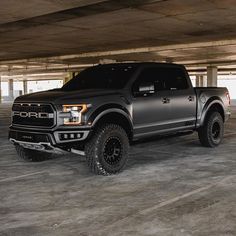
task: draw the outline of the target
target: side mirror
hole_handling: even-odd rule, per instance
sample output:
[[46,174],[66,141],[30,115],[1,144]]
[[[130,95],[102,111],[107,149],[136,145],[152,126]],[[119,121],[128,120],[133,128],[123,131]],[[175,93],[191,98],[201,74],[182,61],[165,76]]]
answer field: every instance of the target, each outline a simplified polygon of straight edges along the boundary
[[138,89],[138,93],[144,96],[147,96],[154,93],[155,91],[154,83],[143,83],[139,85]]

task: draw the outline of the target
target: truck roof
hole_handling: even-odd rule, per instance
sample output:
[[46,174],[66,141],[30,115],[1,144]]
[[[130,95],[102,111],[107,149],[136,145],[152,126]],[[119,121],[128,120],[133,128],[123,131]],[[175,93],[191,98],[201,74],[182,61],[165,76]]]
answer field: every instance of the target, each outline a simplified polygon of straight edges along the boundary
[[128,65],[126,66],[135,66],[139,67],[137,66],[152,65],[163,65],[174,66],[183,67],[183,65],[173,63],[157,62],[123,62],[121,63],[116,63],[100,64],[96,65],[99,66],[105,66],[103,67],[108,66],[108,67],[113,66],[115,67],[116,66]]

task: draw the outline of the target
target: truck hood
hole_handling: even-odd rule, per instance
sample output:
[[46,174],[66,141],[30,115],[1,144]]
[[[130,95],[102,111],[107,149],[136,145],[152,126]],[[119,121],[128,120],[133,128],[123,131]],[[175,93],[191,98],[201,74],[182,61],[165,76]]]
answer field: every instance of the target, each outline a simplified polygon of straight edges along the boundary
[[60,104],[64,102],[72,102],[73,104],[73,101],[78,102],[78,99],[83,100],[94,97],[101,96],[118,94],[120,93],[116,90],[93,89],[86,90],[68,91],[64,91],[60,89],[56,89],[52,90],[33,93],[21,96],[15,99],[15,102],[42,102]]

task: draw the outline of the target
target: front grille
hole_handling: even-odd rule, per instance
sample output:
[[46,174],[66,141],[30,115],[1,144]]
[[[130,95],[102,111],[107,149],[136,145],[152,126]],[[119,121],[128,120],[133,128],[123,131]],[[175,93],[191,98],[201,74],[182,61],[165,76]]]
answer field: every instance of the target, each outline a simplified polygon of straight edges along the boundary
[[54,126],[55,122],[55,116],[53,108],[50,104],[30,104],[22,103],[24,104],[14,103],[12,109],[12,123],[16,125],[22,126],[41,127],[50,128]]

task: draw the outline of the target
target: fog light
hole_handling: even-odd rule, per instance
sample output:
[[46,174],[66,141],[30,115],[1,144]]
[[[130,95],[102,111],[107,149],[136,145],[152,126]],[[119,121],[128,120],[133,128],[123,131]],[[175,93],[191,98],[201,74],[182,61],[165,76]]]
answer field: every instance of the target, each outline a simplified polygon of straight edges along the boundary
[[59,135],[59,139],[62,140],[74,140],[82,138],[83,134],[81,133],[60,133]]

